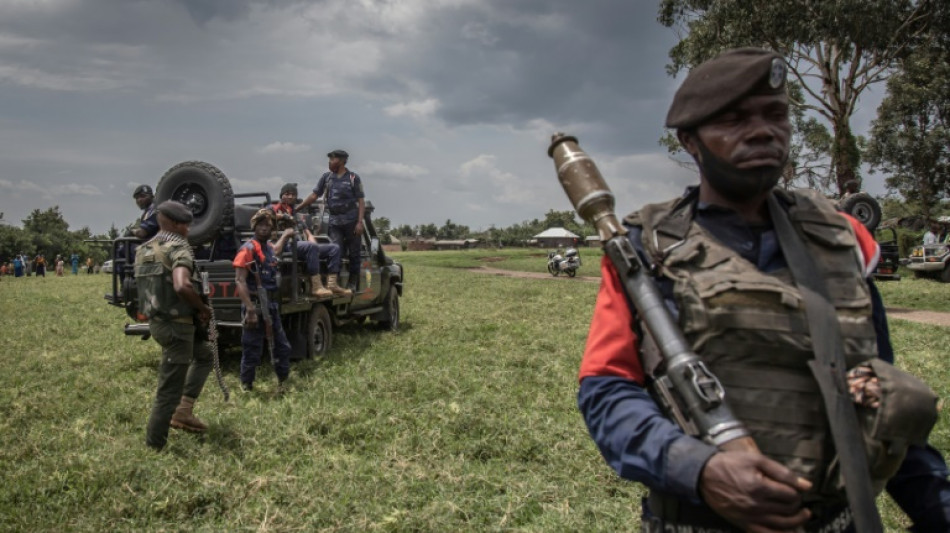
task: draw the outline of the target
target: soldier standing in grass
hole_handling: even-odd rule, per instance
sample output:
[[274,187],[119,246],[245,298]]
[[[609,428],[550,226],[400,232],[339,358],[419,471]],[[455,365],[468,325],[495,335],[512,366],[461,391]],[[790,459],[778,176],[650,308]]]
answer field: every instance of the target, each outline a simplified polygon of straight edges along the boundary
[[143,313],[148,317],[150,334],[162,348],[158,386],[146,433],[146,445],[159,451],[166,446],[169,426],[193,432],[204,432],[208,426],[193,415],[193,407],[213,366],[211,349],[206,341],[198,339],[198,327],[207,325],[212,313],[195,288],[200,283],[196,276],[193,252],[186,238],[193,216],[189,209],[179,202],[167,201],[157,206],[157,220],[161,231],[138,248],[134,270]]
[[[269,239],[276,225],[275,211],[265,208],[258,211],[251,219],[251,226],[255,235],[240,247],[232,263],[235,269],[237,292],[242,302],[243,325],[240,376],[243,391],[251,391],[267,338],[267,325],[262,313],[268,313],[272,321],[271,333],[275,352],[271,355],[278,381],[278,393],[282,392],[290,371],[290,356],[292,349],[281,324],[278,301],[278,257],[289,238],[293,236],[294,228],[286,228],[276,243],[272,245]],[[269,307],[263,310],[258,294],[265,290],[269,299]]]
[[[676,94],[666,120],[700,169],[700,182],[679,198],[647,206],[625,219],[630,244],[654,274],[658,289],[690,348],[721,382],[728,405],[762,452],[723,450],[688,432],[668,418],[648,389],[664,374],[655,348],[665,340],[653,338],[628,298],[612,260],[604,259],[601,285],[580,370],[579,405],[591,435],[608,464],[624,478],[645,483],[651,491],[643,503],[643,532],[855,531],[853,519],[875,524],[873,492],[884,487],[914,523],[914,531],[950,531],[950,490],[947,467],[941,454],[926,444],[926,436],[936,416],[936,399],[915,384],[889,396],[882,375],[893,377],[899,374],[878,360],[893,361],[883,303],[868,275],[875,267],[880,248],[861,223],[835,210],[829,201],[811,191],[786,191],[775,187],[787,161],[791,131],[784,59],[767,50],[731,50],[693,69]],[[857,410],[875,419],[874,438],[853,431],[843,440],[839,431],[853,422]],[[843,387],[830,396],[836,400],[851,392],[845,403],[824,404],[826,377]],[[850,462],[868,444],[867,463]],[[920,409],[909,416],[906,410],[921,395]],[[853,371],[879,372],[871,382]],[[871,477],[867,482],[845,488],[841,483]],[[880,384],[875,399],[866,383]],[[831,281],[820,288],[815,279]]]
[[354,292],[358,290],[359,277],[361,265],[361,238],[364,231],[363,222],[365,208],[363,187],[360,176],[346,168],[348,153],[343,150],[335,150],[327,154],[329,172],[323,174],[310,195],[297,206],[298,211],[308,206],[326,193],[326,207],[330,214],[328,231],[331,241],[340,245],[344,257],[348,258],[348,273],[347,288]]

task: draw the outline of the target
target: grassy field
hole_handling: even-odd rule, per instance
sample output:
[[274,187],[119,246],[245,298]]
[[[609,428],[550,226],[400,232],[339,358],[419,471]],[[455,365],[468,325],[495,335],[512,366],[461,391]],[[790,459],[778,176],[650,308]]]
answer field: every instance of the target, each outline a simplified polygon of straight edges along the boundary
[[[263,367],[256,390],[251,394],[236,392],[227,404],[211,378],[196,411],[212,427],[204,437],[172,432],[166,453],[156,454],[144,447],[144,427],[155,385],[158,345],[122,336],[123,312],[104,303],[105,275],[0,280],[0,325],[4,372],[0,373],[0,442],[0,531],[636,531],[641,486],[619,480],[604,464],[588,435],[575,405],[576,374],[598,285],[577,279],[529,280],[477,274],[462,269],[479,266],[544,272],[545,250],[396,253],[407,269],[401,332],[394,335],[356,326],[339,329],[329,358],[294,364],[289,395],[273,395],[276,380],[268,366]],[[945,361],[950,329],[895,321],[890,325],[902,366],[923,377],[945,398],[950,390]],[[942,284],[907,280],[882,286],[888,304],[938,309],[949,296]],[[942,451],[950,450],[947,416],[945,412],[931,440]],[[599,252],[581,250],[585,261],[579,276],[598,275]],[[906,524],[902,513],[883,497],[889,531]],[[226,380],[237,390],[237,354],[228,354],[224,361]],[[911,299],[904,291],[924,294]]]

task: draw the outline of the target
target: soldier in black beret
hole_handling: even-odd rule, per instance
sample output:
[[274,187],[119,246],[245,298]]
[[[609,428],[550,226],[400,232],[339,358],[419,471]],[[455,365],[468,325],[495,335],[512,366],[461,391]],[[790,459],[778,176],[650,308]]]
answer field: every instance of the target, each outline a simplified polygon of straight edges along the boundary
[[150,238],[156,234],[159,229],[156,217],[157,213],[154,201],[154,194],[152,188],[146,184],[137,186],[133,193],[133,197],[137,205],[142,212],[137,222],[138,226],[130,230],[135,237],[145,240]]
[[[721,382],[727,403],[762,453],[720,449],[672,421],[648,391],[664,371],[653,356],[657,342],[632,306],[613,263],[607,260],[581,367],[578,401],[590,433],[607,462],[623,477],[646,484],[651,492],[644,503],[643,532],[856,531],[854,516],[873,526],[874,496],[884,485],[914,523],[914,531],[950,531],[950,483],[942,456],[922,441],[887,456],[857,454],[866,447],[859,428],[846,439],[835,433],[848,424],[859,424],[852,410],[826,406],[817,376],[828,375],[853,387],[853,371],[879,361],[893,362],[883,303],[867,273],[873,270],[880,248],[861,223],[835,210],[831,202],[815,191],[785,191],[776,186],[788,160],[791,134],[785,60],[773,51],[747,48],[728,51],[692,69],[675,95],[666,122],[699,167],[699,183],[677,198],[644,207],[624,219],[630,244],[649,264],[666,305],[673,313],[689,347]],[[925,416],[906,416],[902,410],[902,423],[921,421],[920,434],[927,435]],[[845,490],[842,481],[861,480],[857,490]],[[853,510],[848,496],[866,493]]]

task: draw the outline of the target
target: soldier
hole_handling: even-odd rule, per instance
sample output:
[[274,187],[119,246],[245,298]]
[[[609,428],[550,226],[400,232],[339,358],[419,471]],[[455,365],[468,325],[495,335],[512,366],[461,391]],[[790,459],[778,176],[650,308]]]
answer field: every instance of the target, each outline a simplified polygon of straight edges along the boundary
[[196,290],[197,278],[192,250],[187,241],[188,229],[193,217],[188,208],[178,202],[166,201],[157,206],[157,221],[161,231],[139,248],[134,269],[136,282],[140,295],[141,310],[149,319],[149,332],[162,348],[158,387],[146,432],[146,445],[159,451],[166,446],[169,426],[194,432],[204,432],[208,426],[193,415],[193,407],[212,368],[212,353],[206,341],[199,339],[199,327],[207,327],[211,312]]
[[[281,324],[278,302],[278,256],[286,243],[293,234],[293,228],[285,229],[276,243],[272,245],[269,239],[276,225],[276,219],[272,210],[265,208],[258,211],[250,221],[255,236],[240,247],[233,261],[235,269],[237,291],[242,303],[243,324],[240,377],[244,391],[252,391],[256,373],[256,368],[260,363],[265,341],[271,335],[274,351],[271,355],[278,380],[278,392],[284,391],[284,383],[289,376],[291,347]],[[269,298],[269,307],[263,310],[259,296],[260,291],[266,291]],[[268,328],[263,313],[268,313],[273,325]]]
[[142,213],[138,221],[138,227],[131,230],[132,234],[139,239],[149,239],[159,231],[159,226],[157,220],[157,213],[154,201],[154,194],[151,187],[147,183],[137,187],[133,193],[133,198]]
[[312,193],[297,206],[298,211],[310,205],[326,191],[327,197],[326,206],[330,214],[328,234],[331,240],[339,244],[344,256],[348,258],[348,276],[347,287],[355,293],[358,289],[361,261],[360,254],[364,212],[365,208],[363,187],[360,176],[346,168],[348,153],[343,150],[335,150],[327,154],[329,171],[322,175]]
[[[775,188],[789,155],[789,104],[785,89],[786,65],[780,56],[760,49],[731,50],[693,69],[676,94],[667,117],[667,127],[676,128],[679,141],[700,167],[700,185],[689,187],[683,197],[646,207],[626,218],[630,242],[656,274],[656,282],[692,348],[722,382],[728,404],[750,432],[763,454],[720,450],[687,433],[665,416],[646,388],[658,370],[647,364],[656,350],[625,293],[613,264],[605,258],[602,264],[603,277],[581,367],[578,403],[591,435],[609,465],[622,477],[647,484],[651,492],[644,502],[643,531],[705,531],[853,531],[852,515],[835,469],[838,463],[825,404],[809,365],[825,342],[809,335],[812,298],[803,290],[787,227],[811,253],[817,269],[810,276],[834,280],[827,306],[831,323],[840,328],[841,344],[850,365],[893,357],[882,300],[867,275],[874,269],[879,246],[855,219],[835,211],[830,202],[811,191],[787,192]],[[890,473],[869,469],[873,482],[883,484],[914,523],[916,531],[950,531],[950,485],[942,456],[928,445],[923,441],[889,458]],[[844,454],[864,445],[859,436]],[[921,417],[905,417],[908,427]]]
[[[333,243],[319,244],[308,228],[304,227],[303,240],[298,240],[296,244],[297,259],[303,261],[306,266],[306,271],[311,281],[311,296],[318,298],[327,298],[333,296],[351,296],[353,292],[338,285],[338,276],[341,264],[339,244]],[[289,228],[297,229],[295,208],[298,192],[296,183],[287,183],[280,189],[280,201],[268,206],[275,214],[277,221],[277,230],[283,230]],[[320,273],[320,259],[326,260],[328,270],[326,287],[324,287]]]

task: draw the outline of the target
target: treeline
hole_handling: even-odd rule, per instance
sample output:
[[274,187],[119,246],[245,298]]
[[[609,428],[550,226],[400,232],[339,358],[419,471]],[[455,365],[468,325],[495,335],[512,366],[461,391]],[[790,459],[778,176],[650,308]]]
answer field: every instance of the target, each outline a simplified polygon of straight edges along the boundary
[[35,208],[23,222],[23,227],[11,226],[0,212],[0,261],[6,262],[11,260],[15,255],[22,254],[31,259],[42,253],[50,262],[58,254],[68,258],[73,252],[83,258],[92,257],[95,262],[100,264],[110,257],[109,247],[87,241],[112,239],[118,236],[118,230],[113,226],[108,235],[93,235],[90,229],[86,227],[71,231],[57,205],[43,211]]
[[596,233],[595,228],[585,222],[578,222],[574,211],[558,211],[550,209],[542,220],[537,218],[502,228],[491,226],[487,230],[472,231],[469,226],[453,223],[450,218],[441,226],[431,223],[412,226],[405,224],[394,227],[387,217],[374,218],[373,223],[384,244],[392,243],[392,237],[402,240],[409,240],[418,236],[424,239],[453,240],[475,239],[496,246],[521,246],[535,235],[553,227],[561,227],[576,234],[582,239]]

